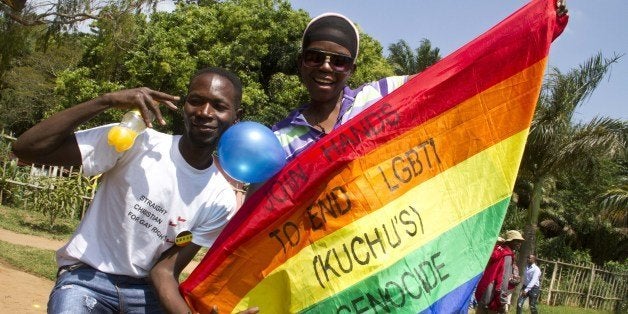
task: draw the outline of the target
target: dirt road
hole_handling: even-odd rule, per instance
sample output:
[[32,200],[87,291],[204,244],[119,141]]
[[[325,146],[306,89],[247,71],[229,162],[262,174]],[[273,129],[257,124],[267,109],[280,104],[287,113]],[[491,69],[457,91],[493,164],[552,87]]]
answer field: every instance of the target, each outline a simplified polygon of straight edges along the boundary
[[[42,278],[20,271],[5,263],[0,262],[0,282],[2,287],[0,290],[0,312],[7,313],[45,313],[48,297],[53,285],[52,281]],[[62,246],[64,242],[28,235],[20,234],[6,230],[0,228],[0,240],[14,244],[27,245],[42,249],[55,250]]]
[[31,275],[17,270],[6,264],[0,263],[0,281],[2,288],[0,291],[0,312],[5,313],[45,313],[48,297],[53,285],[52,281]]

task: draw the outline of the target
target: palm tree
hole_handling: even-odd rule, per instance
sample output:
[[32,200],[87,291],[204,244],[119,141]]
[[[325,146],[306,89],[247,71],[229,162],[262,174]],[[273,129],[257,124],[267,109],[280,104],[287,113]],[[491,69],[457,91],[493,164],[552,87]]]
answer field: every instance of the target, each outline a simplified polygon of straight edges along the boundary
[[564,74],[555,67],[547,77],[540,95],[523,156],[518,179],[527,181],[531,188],[524,235],[526,239],[521,249],[518,260],[519,267],[524,267],[525,257],[535,251],[535,238],[538,226],[539,213],[544,195],[543,187],[551,180],[555,179],[560,175],[565,175],[579,171],[595,171],[602,159],[621,155],[625,156],[628,131],[628,124],[624,121],[603,117],[597,117],[586,123],[573,123],[573,117],[577,108],[585,102],[605,76],[613,63],[617,62],[620,56],[615,56],[609,59],[603,58],[601,54],[597,54],[578,67]]
[[596,200],[599,207],[602,209],[600,217],[609,221],[618,228],[623,228],[624,233],[628,232],[628,206],[628,176],[626,173],[626,165],[623,165],[624,174],[616,185],[611,186],[608,190],[599,195]]
[[420,45],[414,53],[405,39],[398,42],[390,45],[388,49],[390,54],[387,59],[392,66],[396,75],[413,74],[421,72],[441,59],[439,47],[432,48],[430,40],[424,38],[420,41]]

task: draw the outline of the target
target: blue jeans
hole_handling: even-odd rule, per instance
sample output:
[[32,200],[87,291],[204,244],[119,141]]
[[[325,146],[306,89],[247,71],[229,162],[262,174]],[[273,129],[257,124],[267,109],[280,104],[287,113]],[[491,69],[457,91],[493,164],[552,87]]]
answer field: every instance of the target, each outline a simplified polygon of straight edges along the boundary
[[538,313],[537,308],[538,299],[540,291],[539,287],[535,286],[525,295],[522,293],[524,293],[523,289],[521,292],[517,302],[517,314],[521,314],[522,312],[523,305],[525,301],[526,298],[529,298],[529,305],[531,313],[535,314]]
[[48,305],[48,313],[161,313],[162,309],[152,284],[145,278],[136,278],[120,275],[114,275],[101,272],[86,265],[82,265],[78,268],[67,271],[61,271],[51,293]]

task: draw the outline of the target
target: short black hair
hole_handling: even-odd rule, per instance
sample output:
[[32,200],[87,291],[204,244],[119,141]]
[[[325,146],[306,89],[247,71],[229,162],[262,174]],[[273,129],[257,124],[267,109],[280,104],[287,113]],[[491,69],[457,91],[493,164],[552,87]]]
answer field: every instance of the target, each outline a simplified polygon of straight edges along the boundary
[[243,87],[241,81],[237,75],[230,71],[223,68],[217,67],[207,67],[197,71],[194,75],[190,78],[188,86],[188,92],[189,90],[189,85],[198,77],[202,75],[210,73],[211,74],[215,74],[228,79],[232,84],[234,86],[236,94],[236,102],[237,108],[239,108],[242,100]]

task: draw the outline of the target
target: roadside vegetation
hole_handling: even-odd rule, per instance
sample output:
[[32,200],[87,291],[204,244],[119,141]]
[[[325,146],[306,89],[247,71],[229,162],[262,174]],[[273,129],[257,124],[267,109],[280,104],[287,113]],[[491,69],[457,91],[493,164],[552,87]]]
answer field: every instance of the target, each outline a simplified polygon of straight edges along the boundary
[[54,251],[35,248],[24,245],[19,245],[6,242],[0,240],[0,261],[4,261],[13,267],[30,274],[51,280],[55,280],[57,268],[55,258]]
[[0,205],[0,228],[12,231],[18,233],[34,235],[56,240],[68,240],[78,225],[79,221],[68,217],[58,219],[54,225],[50,226],[48,218],[40,212],[29,209],[8,207]]

